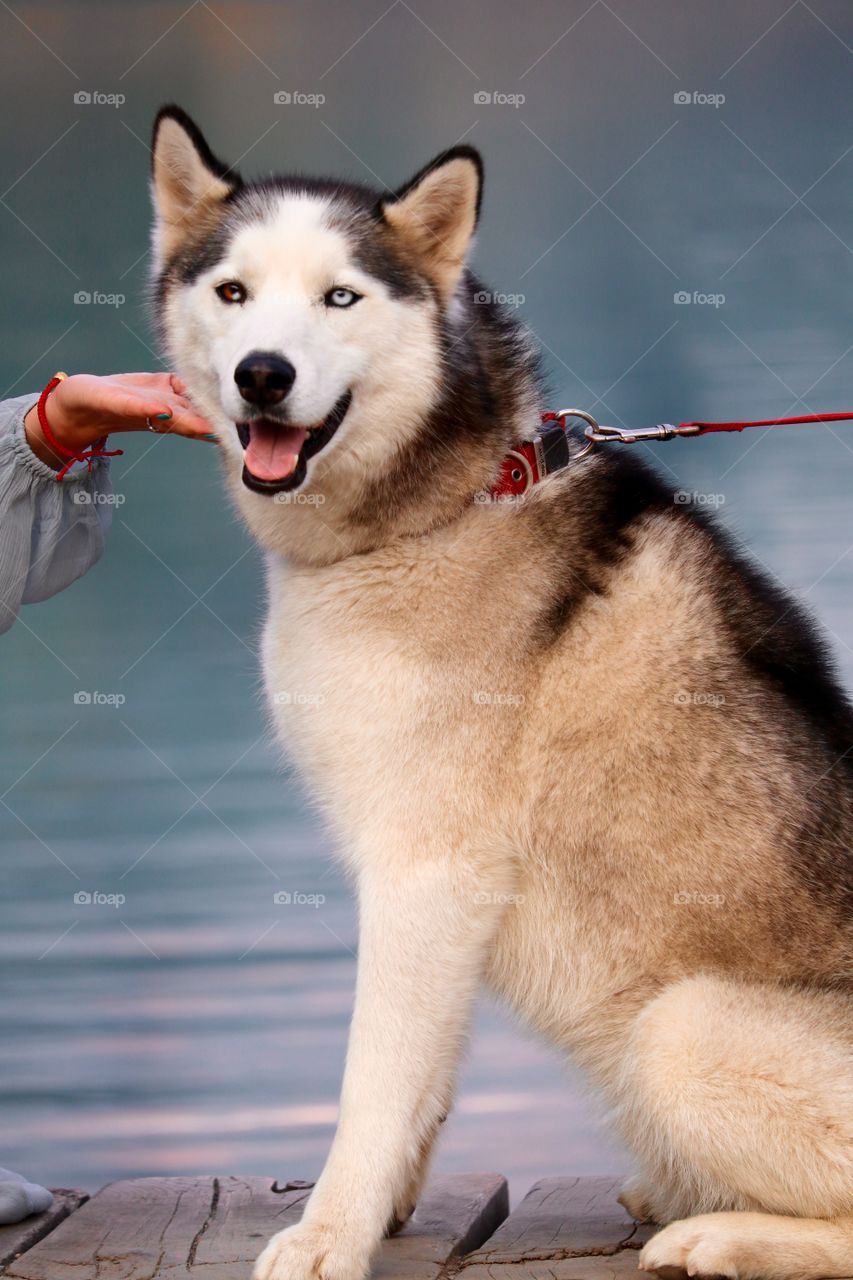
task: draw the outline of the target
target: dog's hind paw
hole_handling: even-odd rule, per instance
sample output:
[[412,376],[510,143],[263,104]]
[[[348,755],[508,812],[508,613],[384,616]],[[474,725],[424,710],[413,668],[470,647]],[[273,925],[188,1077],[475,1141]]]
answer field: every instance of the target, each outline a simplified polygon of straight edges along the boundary
[[334,1231],[318,1225],[300,1223],[281,1232],[272,1238],[257,1260],[253,1272],[253,1280],[365,1280],[369,1266],[369,1256]]
[[666,1280],[678,1276],[722,1276],[734,1280],[743,1280],[745,1273],[738,1268],[736,1242],[732,1233],[716,1221],[717,1215],[703,1215],[671,1223],[655,1235],[642,1249],[639,1260],[639,1270],[655,1273]]
[[674,1276],[725,1277],[729,1280],[816,1280],[829,1277],[853,1276],[853,1233],[842,1220],[807,1219],[750,1212],[718,1212],[673,1222],[656,1234],[641,1250],[639,1268],[671,1280]]

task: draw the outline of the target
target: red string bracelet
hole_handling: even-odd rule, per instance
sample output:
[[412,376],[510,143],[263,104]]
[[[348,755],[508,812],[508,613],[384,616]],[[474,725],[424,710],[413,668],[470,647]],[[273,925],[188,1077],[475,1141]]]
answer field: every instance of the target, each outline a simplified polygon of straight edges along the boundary
[[87,450],[75,452],[67,448],[56,439],[47,419],[46,404],[48,397],[60,382],[66,379],[68,375],[63,372],[57,372],[47,384],[41,394],[37,406],[37,414],[45,440],[50,448],[59,456],[69,459],[56,474],[56,480],[61,481],[74,463],[80,461],[86,461],[89,475],[92,471],[92,463],[95,458],[121,456],[124,450],[107,451],[105,447],[108,440],[108,434],[101,437]]

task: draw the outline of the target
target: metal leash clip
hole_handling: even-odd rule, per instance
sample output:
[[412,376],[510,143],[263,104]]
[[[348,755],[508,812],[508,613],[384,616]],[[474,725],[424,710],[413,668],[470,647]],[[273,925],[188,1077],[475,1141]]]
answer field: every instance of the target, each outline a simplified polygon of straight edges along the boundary
[[587,455],[596,443],[617,442],[627,444],[648,441],[658,441],[669,440],[678,436],[687,436],[700,434],[700,428],[693,424],[681,424],[677,426],[669,423],[657,424],[649,428],[627,429],[603,425],[586,412],[575,408],[558,410],[556,417],[565,425],[566,418],[578,418],[586,423],[584,434],[589,443],[576,458],[579,459]]

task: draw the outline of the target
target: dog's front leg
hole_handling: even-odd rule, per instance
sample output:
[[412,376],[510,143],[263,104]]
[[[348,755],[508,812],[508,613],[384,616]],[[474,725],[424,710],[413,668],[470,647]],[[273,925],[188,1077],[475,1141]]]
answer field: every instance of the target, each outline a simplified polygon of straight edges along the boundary
[[342,1093],[339,1124],[328,1161],[306,1207],[302,1221],[274,1237],[257,1261],[254,1280],[362,1280],[424,1148],[447,1104],[449,1089],[489,944],[497,926],[507,882],[506,869],[494,865],[485,874],[480,863],[457,856],[423,860],[363,874],[359,880],[360,936],[356,999]]

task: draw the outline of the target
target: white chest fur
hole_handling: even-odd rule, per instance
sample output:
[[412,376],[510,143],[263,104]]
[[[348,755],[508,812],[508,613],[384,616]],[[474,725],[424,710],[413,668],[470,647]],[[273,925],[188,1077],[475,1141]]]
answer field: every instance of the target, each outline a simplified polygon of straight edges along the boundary
[[[346,565],[311,572],[287,570],[275,561],[269,568],[270,606],[263,646],[265,684],[278,735],[304,775],[310,789],[347,840],[358,839],[359,832],[375,840],[378,827],[434,829],[446,820],[455,827],[466,809],[481,813],[491,786],[476,786],[472,774],[495,776],[494,741],[474,714],[477,676],[441,638],[433,617],[418,616],[417,592],[400,593],[385,565],[373,575],[367,563],[360,567],[357,581]],[[452,818],[441,810],[444,801],[458,811]]]

